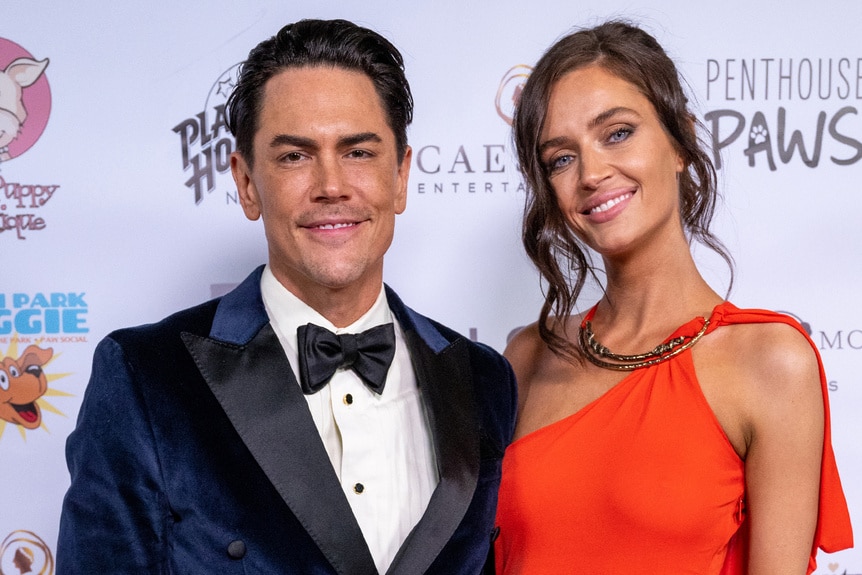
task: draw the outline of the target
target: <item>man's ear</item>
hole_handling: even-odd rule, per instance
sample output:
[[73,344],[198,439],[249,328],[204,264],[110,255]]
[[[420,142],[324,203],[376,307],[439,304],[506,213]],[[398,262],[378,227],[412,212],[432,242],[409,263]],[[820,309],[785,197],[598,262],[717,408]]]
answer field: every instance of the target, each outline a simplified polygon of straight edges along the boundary
[[395,201],[395,214],[401,214],[406,208],[408,189],[409,174],[412,160],[412,148],[407,145],[404,157],[398,168],[398,177]]
[[253,221],[259,219],[261,215],[260,198],[251,173],[251,168],[243,155],[239,152],[232,152],[230,159],[231,172],[236,185],[240,203],[245,214],[248,219]]

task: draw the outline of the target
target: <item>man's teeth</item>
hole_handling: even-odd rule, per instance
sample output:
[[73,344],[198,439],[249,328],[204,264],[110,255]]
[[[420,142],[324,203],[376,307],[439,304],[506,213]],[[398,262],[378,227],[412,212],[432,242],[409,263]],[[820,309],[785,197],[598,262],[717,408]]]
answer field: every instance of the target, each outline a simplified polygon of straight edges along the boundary
[[337,223],[335,224],[325,224],[318,226],[317,225],[318,229],[338,229],[355,225],[356,224],[350,223]]
[[598,206],[591,209],[590,212],[591,214],[600,213],[608,210],[615,205],[631,197],[632,195],[631,193],[627,193],[620,196],[612,199]]

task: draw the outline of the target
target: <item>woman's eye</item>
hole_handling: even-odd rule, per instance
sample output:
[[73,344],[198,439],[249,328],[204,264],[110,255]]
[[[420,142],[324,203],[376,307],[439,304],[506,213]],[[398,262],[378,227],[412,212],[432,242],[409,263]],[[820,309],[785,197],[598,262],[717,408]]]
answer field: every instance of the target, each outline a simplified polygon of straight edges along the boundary
[[629,128],[621,128],[611,133],[608,141],[615,142],[619,142],[624,140],[634,131]]
[[549,165],[551,171],[558,170],[564,168],[569,165],[574,161],[574,157],[571,155],[564,155],[552,159]]

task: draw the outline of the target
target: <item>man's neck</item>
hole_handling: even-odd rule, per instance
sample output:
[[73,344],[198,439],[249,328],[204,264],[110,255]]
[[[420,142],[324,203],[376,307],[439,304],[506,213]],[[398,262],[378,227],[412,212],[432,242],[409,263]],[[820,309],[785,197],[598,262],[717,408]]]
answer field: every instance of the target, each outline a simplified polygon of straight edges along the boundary
[[380,294],[382,286],[382,276],[375,281],[366,281],[343,287],[334,288],[317,284],[307,285],[287,280],[278,276],[273,269],[273,274],[282,286],[329,321],[337,328],[341,328],[351,325],[371,309]]

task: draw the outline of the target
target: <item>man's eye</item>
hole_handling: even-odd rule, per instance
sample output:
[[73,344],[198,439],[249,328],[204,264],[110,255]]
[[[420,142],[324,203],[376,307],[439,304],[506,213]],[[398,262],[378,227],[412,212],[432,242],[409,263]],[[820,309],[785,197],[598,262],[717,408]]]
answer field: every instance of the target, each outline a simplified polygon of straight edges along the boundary
[[303,157],[301,153],[297,152],[290,152],[283,155],[282,159],[287,162],[296,162],[300,161]]
[[348,156],[352,158],[362,158],[370,156],[370,153],[365,150],[353,150],[349,152]]

